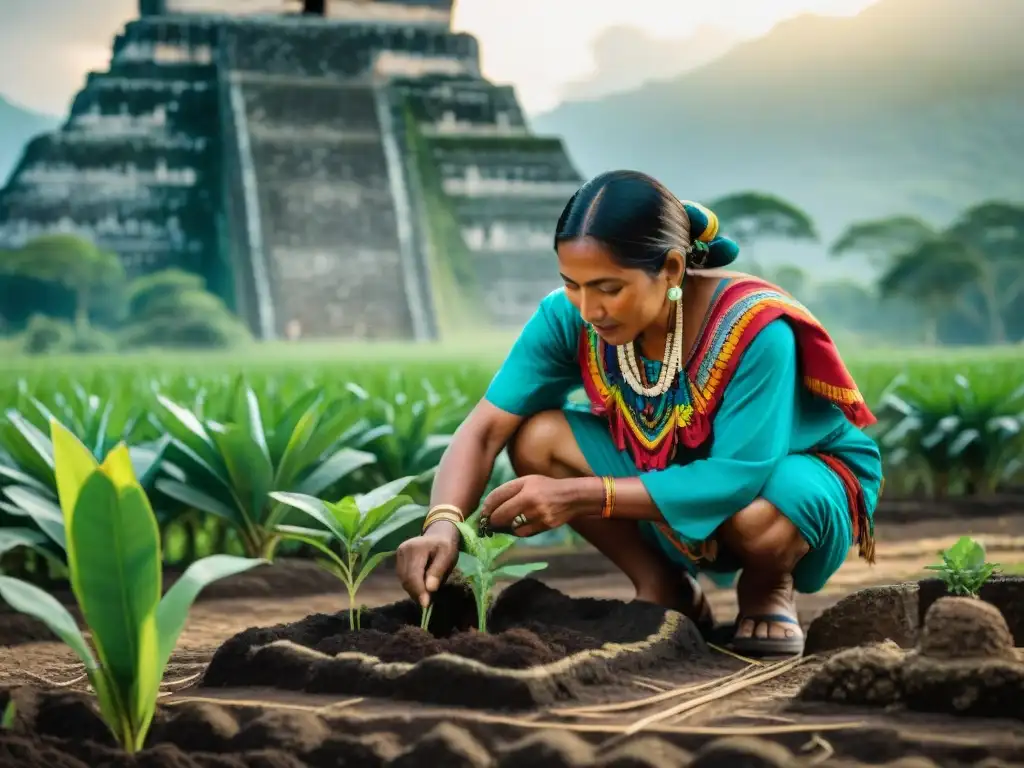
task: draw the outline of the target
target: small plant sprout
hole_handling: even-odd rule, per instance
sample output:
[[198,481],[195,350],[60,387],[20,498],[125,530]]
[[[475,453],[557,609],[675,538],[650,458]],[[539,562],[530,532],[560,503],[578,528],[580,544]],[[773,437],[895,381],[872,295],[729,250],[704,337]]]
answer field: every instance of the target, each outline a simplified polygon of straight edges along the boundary
[[91,648],[69,611],[47,592],[17,579],[0,575],[0,597],[15,610],[41,620],[80,657],[98,701],[101,716],[119,744],[130,754],[142,749],[154,715],[161,681],[194,599],[207,584],[249,569],[266,561],[219,554],[193,563],[162,598],[161,545],[156,517],[133,469],[130,454],[124,442],[115,446],[100,464],[77,437],[53,419],[51,426],[56,485],[64,521],[69,578],[75,598],[91,637]]
[[943,559],[942,564],[927,566],[928,570],[937,571],[950,594],[977,598],[981,588],[988,579],[999,570],[999,565],[986,562],[986,554],[982,544],[967,536],[963,536],[950,548],[940,553]]
[[421,619],[420,628],[425,631],[429,631],[429,625],[433,609],[433,603],[431,600],[427,605],[422,607],[421,612]]
[[457,523],[465,549],[459,555],[456,568],[472,589],[477,607],[479,632],[487,633],[487,619],[493,596],[493,590],[498,578],[518,579],[548,567],[546,562],[514,564],[499,566],[497,562],[501,556],[518,542],[518,537],[508,534],[495,534],[485,537],[478,535],[475,515],[465,522]]
[[7,703],[0,718],[0,730],[11,730],[13,727],[16,714],[16,705],[14,699],[10,698]]
[[357,630],[359,613],[355,600],[357,592],[364,581],[386,558],[395,554],[394,550],[380,548],[382,542],[423,517],[424,507],[412,503],[411,498],[402,494],[406,487],[416,480],[416,476],[409,476],[388,483],[366,494],[346,497],[335,503],[327,502],[311,496],[297,493],[270,493],[274,500],[304,513],[322,525],[326,530],[287,525],[278,525],[275,532],[284,538],[305,543],[322,552],[327,557],[317,561],[319,565],[339,577],[345,585],[349,598],[350,627]]

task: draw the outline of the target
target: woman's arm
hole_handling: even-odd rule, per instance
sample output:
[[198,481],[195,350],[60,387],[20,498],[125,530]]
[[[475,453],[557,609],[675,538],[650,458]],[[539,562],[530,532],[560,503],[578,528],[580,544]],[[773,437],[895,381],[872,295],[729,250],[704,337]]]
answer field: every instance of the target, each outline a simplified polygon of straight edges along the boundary
[[[496,458],[526,418],[543,410],[561,407],[567,394],[579,379],[575,355],[575,345],[582,320],[561,291],[556,291],[544,299],[524,328],[505,361],[493,379],[485,395],[458,429],[439,463],[431,491],[431,507],[449,503],[467,516],[475,510],[490,478]],[[460,539],[457,527],[452,523],[439,520],[428,527],[424,534],[404,542],[397,552],[397,573],[406,591],[423,605],[429,604],[429,593],[436,591],[456,562]]]
[[[453,439],[440,460],[432,487],[430,502],[431,507],[442,504],[455,506],[467,516],[477,507],[492,473],[497,456],[509,441],[524,419],[520,416],[503,411],[485,400],[481,400],[455,432]],[[449,521],[441,520],[430,525],[426,532],[458,538],[457,528]]]

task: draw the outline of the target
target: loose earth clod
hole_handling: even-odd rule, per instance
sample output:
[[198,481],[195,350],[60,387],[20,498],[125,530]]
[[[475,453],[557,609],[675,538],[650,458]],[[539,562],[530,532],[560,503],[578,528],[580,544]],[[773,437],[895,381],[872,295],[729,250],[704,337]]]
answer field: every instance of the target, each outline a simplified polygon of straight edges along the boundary
[[982,600],[964,597],[946,597],[935,602],[927,612],[919,644],[920,653],[929,658],[950,660],[957,659],[984,658],[1016,660],[1013,637],[1001,612],[994,606]]

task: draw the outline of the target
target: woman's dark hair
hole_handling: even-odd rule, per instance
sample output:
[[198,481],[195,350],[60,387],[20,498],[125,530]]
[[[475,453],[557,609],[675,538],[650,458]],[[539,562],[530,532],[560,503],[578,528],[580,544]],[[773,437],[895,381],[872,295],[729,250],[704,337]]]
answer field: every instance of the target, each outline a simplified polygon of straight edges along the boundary
[[[562,242],[590,236],[607,246],[618,263],[624,267],[642,269],[654,275],[663,268],[667,254],[674,249],[683,254],[689,266],[708,268],[722,267],[735,260],[738,250],[733,242],[723,238],[710,241],[706,247],[695,248],[695,241],[704,232],[692,232],[693,226],[685,204],[654,178],[640,172],[621,170],[604,173],[585,183],[568,201],[558,221],[554,242],[555,249]],[[729,246],[715,248],[719,239]],[[706,220],[700,225],[706,230],[710,225]],[[713,227],[717,235],[717,219]]]

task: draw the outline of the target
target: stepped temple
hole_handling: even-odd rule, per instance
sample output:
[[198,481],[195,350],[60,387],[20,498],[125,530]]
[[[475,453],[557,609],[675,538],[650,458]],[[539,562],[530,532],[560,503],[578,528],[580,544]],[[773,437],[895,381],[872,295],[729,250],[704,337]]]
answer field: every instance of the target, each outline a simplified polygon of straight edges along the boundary
[[506,329],[523,324],[541,297],[559,284],[551,242],[557,215],[582,180],[559,139],[531,135],[512,87],[493,84],[481,77],[477,39],[451,30],[453,0],[140,0],[140,14],[115,39],[109,71],[90,74],[61,130],[32,139],[0,195],[0,246],[14,247],[43,232],[76,232],[119,254],[130,277],[172,267],[195,271],[245,319],[258,338],[320,337],[434,339],[471,316]]

